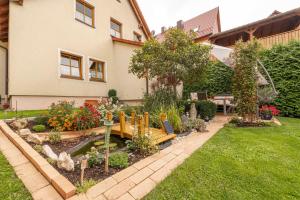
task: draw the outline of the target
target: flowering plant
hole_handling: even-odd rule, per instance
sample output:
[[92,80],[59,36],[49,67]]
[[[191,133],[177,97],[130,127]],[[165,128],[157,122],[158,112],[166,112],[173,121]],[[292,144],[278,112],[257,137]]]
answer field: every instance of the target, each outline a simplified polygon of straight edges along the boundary
[[70,131],[74,129],[74,124],[73,122],[74,116],[73,112],[74,108],[74,102],[60,101],[60,102],[56,104],[54,103],[50,106],[49,111],[49,116],[48,125],[54,129],[58,131]]
[[263,114],[271,114],[272,116],[276,116],[280,114],[280,112],[275,106],[271,106],[265,105],[260,108],[260,113]]
[[75,113],[74,122],[76,131],[77,130],[85,130],[93,128],[99,127],[101,123],[101,117],[103,116],[99,110],[94,106],[90,104],[86,103],[85,102],[84,106],[80,107],[80,110]]

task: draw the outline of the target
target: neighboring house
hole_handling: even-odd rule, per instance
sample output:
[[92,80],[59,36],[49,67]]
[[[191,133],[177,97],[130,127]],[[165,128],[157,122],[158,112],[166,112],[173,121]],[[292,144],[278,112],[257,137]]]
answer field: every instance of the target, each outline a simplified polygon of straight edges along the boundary
[[[87,100],[96,100],[100,97],[107,97],[108,89],[116,89],[121,100],[127,103],[135,103],[141,100],[146,89],[146,81],[137,79],[134,75],[128,73],[128,68],[133,50],[140,47],[144,41],[152,36],[137,3],[136,0],[12,0],[2,0],[0,4],[0,37],[1,41],[0,58],[0,78],[1,82],[0,93],[2,97],[7,96],[12,108],[25,109],[45,109],[53,102],[61,100],[74,100],[77,106],[81,105]],[[6,48],[8,52],[8,64],[6,64]]]
[[276,44],[283,44],[287,43],[292,40],[300,40],[300,8],[295,9],[287,12],[282,13],[275,11],[268,17],[264,19],[251,23],[245,25],[212,35],[209,39],[214,44],[227,47],[231,47],[239,40],[248,41],[255,37],[265,48],[269,48]]
[[[219,7],[218,7],[211,10],[201,14],[198,16],[186,21],[181,20],[177,22],[177,28],[183,29],[187,32],[194,31],[196,34],[196,39],[194,39],[198,42],[201,42],[208,41],[209,37],[214,34],[219,33],[221,30]],[[157,35],[156,36],[156,37],[158,41],[162,41],[164,38],[164,34],[167,30],[165,26],[161,28],[161,33]]]

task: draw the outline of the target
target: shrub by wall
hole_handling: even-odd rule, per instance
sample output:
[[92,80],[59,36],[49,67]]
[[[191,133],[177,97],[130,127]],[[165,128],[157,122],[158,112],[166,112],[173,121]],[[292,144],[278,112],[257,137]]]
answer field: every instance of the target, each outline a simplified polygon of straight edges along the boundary
[[281,45],[275,46],[269,50],[265,50],[261,55],[261,59],[273,80],[276,88],[278,90],[279,94],[274,103],[281,112],[282,116],[296,117],[300,118],[300,42],[292,42],[286,45]]
[[212,96],[220,94],[226,94],[231,93],[232,78],[234,73],[234,72],[231,68],[220,62],[212,62],[210,66],[208,68],[206,72],[205,79],[202,81],[200,80],[191,85],[184,85],[184,97],[186,98],[190,98],[189,95],[191,92],[208,91],[208,94]]

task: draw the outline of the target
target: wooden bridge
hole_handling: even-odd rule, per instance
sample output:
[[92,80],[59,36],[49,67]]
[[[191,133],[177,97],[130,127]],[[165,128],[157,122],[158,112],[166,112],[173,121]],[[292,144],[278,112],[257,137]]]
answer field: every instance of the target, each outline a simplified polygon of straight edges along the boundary
[[[132,139],[134,134],[148,134],[154,142],[155,144],[159,144],[170,140],[176,138],[176,134],[172,133],[167,133],[167,132],[164,126],[160,129],[152,128],[149,127],[149,114],[145,112],[144,116],[138,116],[137,119],[137,124],[135,114],[133,111],[131,114],[130,123],[126,121],[125,113],[121,111],[120,116],[120,122],[119,124],[115,124],[112,128],[112,134],[117,135],[118,135],[122,138],[125,138]],[[166,121],[166,115],[162,113],[161,118],[162,122]]]

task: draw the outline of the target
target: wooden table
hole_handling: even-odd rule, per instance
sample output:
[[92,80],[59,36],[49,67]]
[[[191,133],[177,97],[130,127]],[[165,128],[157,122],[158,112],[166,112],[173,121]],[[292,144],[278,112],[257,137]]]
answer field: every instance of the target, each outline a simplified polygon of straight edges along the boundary
[[213,101],[218,105],[222,105],[222,104],[220,104],[217,102],[215,101],[222,101],[223,103],[223,111],[225,116],[226,114],[227,116],[227,101],[230,101],[234,99],[234,97],[232,96],[216,96],[211,100]]

